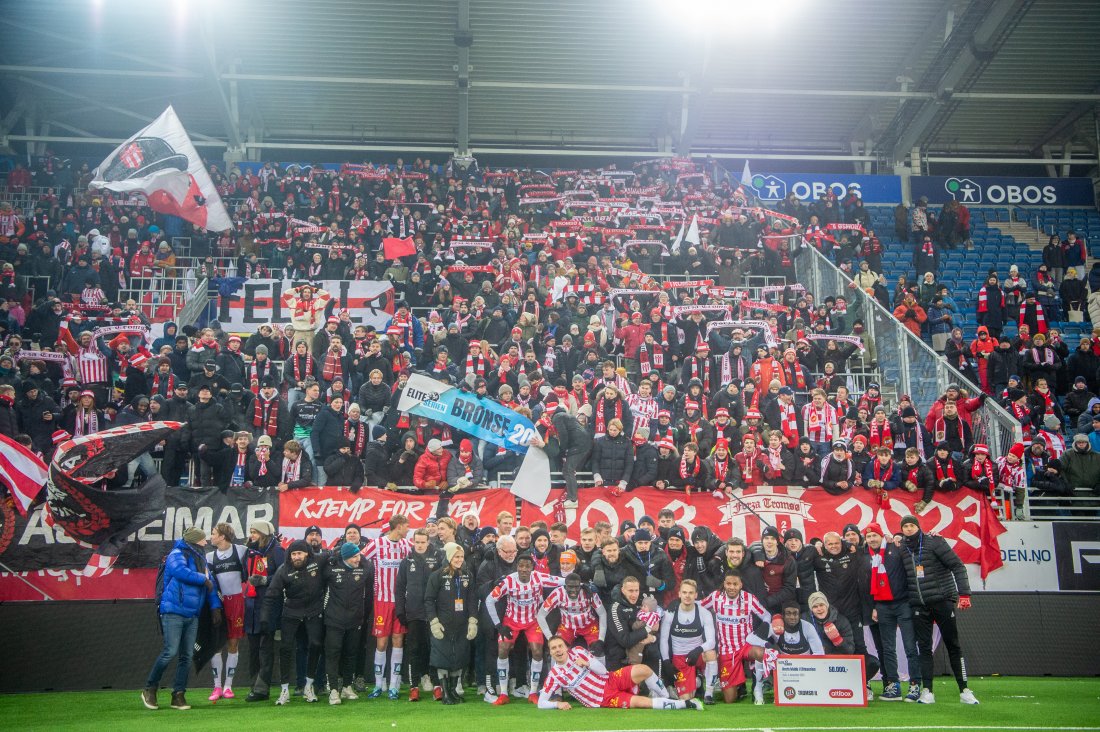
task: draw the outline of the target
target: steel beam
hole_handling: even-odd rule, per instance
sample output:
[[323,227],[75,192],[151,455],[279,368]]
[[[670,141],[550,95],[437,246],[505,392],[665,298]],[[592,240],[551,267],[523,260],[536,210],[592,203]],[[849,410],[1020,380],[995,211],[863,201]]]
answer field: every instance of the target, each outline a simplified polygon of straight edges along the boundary
[[164,79],[186,79],[197,80],[203,78],[200,74],[181,70],[166,70],[162,71],[150,70],[136,70],[72,67],[52,67],[33,65],[0,65],[0,73],[7,74],[27,74],[58,75],[139,78]]
[[216,100],[219,115],[222,121],[230,146],[234,150],[243,150],[239,122],[235,114],[236,103],[231,104],[219,78],[219,71],[217,62],[216,51],[208,18],[204,16],[199,22],[203,48],[205,78]]
[[470,143],[469,114],[470,62],[469,64],[470,46],[473,41],[470,23],[470,0],[458,0],[455,40],[457,54],[456,73],[457,100],[456,111],[456,137],[454,154],[461,157],[468,156]]

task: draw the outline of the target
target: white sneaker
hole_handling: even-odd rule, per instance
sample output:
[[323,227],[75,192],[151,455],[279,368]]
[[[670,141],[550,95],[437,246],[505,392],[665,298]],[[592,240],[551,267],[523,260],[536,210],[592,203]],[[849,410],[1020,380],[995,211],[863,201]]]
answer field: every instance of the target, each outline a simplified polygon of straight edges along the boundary
[[279,696],[275,702],[276,705],[288,705],[290,698],[290,694],[289,689],[283,688],[280,693]]
[[345,686],[340,692],[341,699],[352,700],[358,700],[359,698],[352,686]]
[[764,705],[763,690],[762,686],[756,685],[753,690],[754,705]]
[[484,695],[486,692],[486,688],[485,684],[478,684],[477,686],[476,693],[479,695]]
[[461,680],[456,682],[455,692],[459,697],[464,696],[464,689]]
[[867,702],[874,701],[874,694],[872,689],[869,683],[866,687]]
[[563,507],[567,509],[576,509],[580,506],[578,501],[564,500],[563,503]]
[[421,683],[420,687],[422,692],[429,693],[433,692],[433,687],[432,683],[430,679],[427,675],[421,676]]
[[977,705],[980,703],[971,690],[967,688],[960,693],[960,699],[961,703],[971,705]]
[[934,693],[927,689],[923,689],[918,703],[925,704],[936,704]]
[[493,704],[497,701],[497,695],[492,693],[491,691],[486,691],[483,697],[483,699],[486,703]]
[[342,702],[340,692],[336,688],[332,688],[329,693],[329,705],[340,705]]
[[305,701],[310,703],[317,702],[318,699],[314,690],[313,684],[306,684],[303,690],[303,697]]
[[522,686],[518,686],[513,689],[511,693],[512,697],[524,699],[528,697],[529,693],[527,685]]

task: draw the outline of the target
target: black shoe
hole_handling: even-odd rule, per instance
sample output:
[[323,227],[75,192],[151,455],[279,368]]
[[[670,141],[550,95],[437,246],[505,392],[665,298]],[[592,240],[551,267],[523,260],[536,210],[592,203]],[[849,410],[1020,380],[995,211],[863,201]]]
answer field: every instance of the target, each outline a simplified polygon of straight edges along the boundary
[[265,701],[269,700],[269,694],[260,694],[252,690],[246,697],[245,702],[258,702]]
[[444,705],[454,705],[458,703],[453,687],[451,684],[452,682],[448,679],[443,682],[441,687],[442,689],[442,694],[441,703]]

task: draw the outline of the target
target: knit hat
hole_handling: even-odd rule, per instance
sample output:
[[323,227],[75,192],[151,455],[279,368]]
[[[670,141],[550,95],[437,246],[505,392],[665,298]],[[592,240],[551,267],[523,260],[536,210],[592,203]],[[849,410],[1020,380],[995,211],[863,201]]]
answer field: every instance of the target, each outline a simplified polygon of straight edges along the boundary
[[346,542],[340,546],[340,556],[342,560],[346,561],[361,551],[356,544]]
[[59,444],[71,438],[71,434],[63,429],[60,429],[53,432],[51,436],[52,443],[55,445]]
[[636,525],[633,521],[627,520],[623,520],[619,526],[619,535],[624,534],[627,530],[632,529],[637,529]]
[[825,594],[821,592],[814,592],[809,595],[807,602],[807,606],[811,608],[819,604],[825,604],[827,608],[829,606],[829,602]]
[[647,541],[653,541],[653,534],[647,529],[641,528],[643,529],[637,529],[631,539],[632,542]]
[[456,552],[462,549],[460,545],[454,542],[448,542],[443,548],[448,564],[451,561]]
[[785,531],[783,535],[783,541],[785,542],[791,539],[796,539],[803,542],[803,535],[799,529],[792,528]]
[[1014,455],[1017,459],[1022,460],[1025,452],[1025,447],[1023,443],[1015,443],[1009,450],[1009,454]]
[[861,533],[856,523],[847,523],[843,528],[842,532],[842,536],[845,535],[851,531],[857,534]]
[[879,524],[874,521],[866,526],[863,532],[865,536],[870,533],[874,533],[880,536],[885,536],[884,532]]
[[308,527],[305,533],[305,537],[309,537],[310,534],[315,533],[319,534],[323,534],[321,528],[317,525],[312,525]]
[[779,541],[781,538],[780,534],[777,528],[773,526],[766,526],[761,533],[761,539],[769,536]]
[[427,450],[434,453],[442,449],[442,443],[439,439],[433,438],[427,441]]
[[250,526],[250,530],[255,530],[267,537],[272,537],[275,533],[275,529],[271,522],[264,520],[254,520]]
[[190,544],[197,544],[207,538],[206,534],[200,527],[193,525],[183,531],[182,537],[184,541]]
[[305,552],[308,554],[312,555],[312,548],[305,540],[294,540],[288,547],[286,552],[287,556],[295,552]]
[[905,525],[910,524],[914,525],[920,528],[919,520],[915,515],[908,514],[901,519],[900,525],[903,529]]

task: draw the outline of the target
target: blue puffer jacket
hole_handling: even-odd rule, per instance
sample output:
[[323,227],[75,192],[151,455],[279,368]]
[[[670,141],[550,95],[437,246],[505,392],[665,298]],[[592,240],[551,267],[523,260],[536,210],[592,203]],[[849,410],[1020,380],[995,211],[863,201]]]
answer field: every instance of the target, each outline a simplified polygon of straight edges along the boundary
[[205,585],[206,575],[198,570],[205,565],[205,558],[186,542],[180,538],[175,544],[166,561],[164,576],[164,585],[159,608],[160,614],[175,614],[187,617],[197,617],[204,603],[208,603],[211,609],[220,608],[221,604],[216,592],[209,592]]

